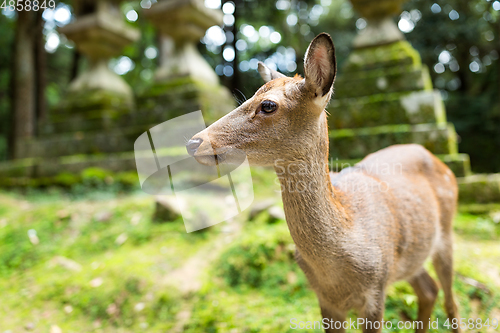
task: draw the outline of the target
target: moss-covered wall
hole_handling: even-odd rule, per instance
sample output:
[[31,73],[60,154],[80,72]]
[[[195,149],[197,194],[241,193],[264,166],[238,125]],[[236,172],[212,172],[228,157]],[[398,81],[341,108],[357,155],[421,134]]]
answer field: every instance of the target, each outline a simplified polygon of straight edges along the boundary
[[57,107],[50,112],[46,120],[39,124],[39,136],[33,139],[17,142],[20,160],[0,163],[0,178],[4,184],[15,178],[23,179],[27,177],[50,179],[62,172],[77,174],[87,168],[97,167],[115,172],[123,170],[136,170],[133,150],[135,140],[146,130],[165,121],[190,112],[201,110],[206,123],[210,124],[236,107],[234,99],[226,88],[218,85],[208,85],[189,78],[179,77],[169,81],[155,84],[135,96],[135,103],[130,103],[130,98],[126,99],[108,92],[96,91],[70,95]]

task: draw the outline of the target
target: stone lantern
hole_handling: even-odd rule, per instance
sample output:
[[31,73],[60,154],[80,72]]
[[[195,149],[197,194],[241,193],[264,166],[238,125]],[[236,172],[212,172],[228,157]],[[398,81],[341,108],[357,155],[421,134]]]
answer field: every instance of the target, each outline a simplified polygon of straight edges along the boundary
[[199,81],[210,84],[219,84],[218,76],[197,50],[197,44],[209,27],[222,24],[223,15],[220,10],[205,8],[203,0],[165,0],[153,4],[150,9],[146,10],[144,14],[152,23],[159,32],[160,36],[160,65],[155,74],[156,81],[164,81],[176,77],[190,77]]
[[159,39],[159,66],[155,72],[153,85],[138,97],[138,103],[147,107],[157,105],[175,105],[185,98],[182,104],[184,108],[181,113],[198,110],[202,110],[205,121],[209,124],[231,111],[235,106],[234,98],[226,87],[221,85],[218,77],[214,70],[198,51],[197,45],[208,29],[213,26],[222,24],[223,14],[220,9],[210,9],[204,6],[204,0],[163,0],[153,4],[149,9],[144,10],[144,15],[158,31]]
[[128,104],[133,103],[133,93],[131,87],[118,75],[109,69],[108,65],[109,59],[119,55],[124,47],[138,39],[140,35],[138,30],[129,26],[123,21],[119,6],[120,0],[107,0],[103,1],[93,0],[75,0],[74,4],[77,20],[59,29],[66,37],[74,42],[78,50],[88,58],[89,68],[72,81],[69,88],[71,92],[80,96],[91,94],[95,92],[109,94],[119,98]]
[[423,145],[450,166],[457,176],[463,176],[470,173],[469,158],[466,154],[458,154],[457,137],[453,124],[447,122],[445,108],[439,91],[433,89],[429,69],[422,63],[420,55],[405,38],[394,22],[393,17],[400,14],[402,5],[406,0],[350,0],[353,6],[367,21],[367,26],[359,32],[353,42],[353,50],[344,63],[335,82],[335,94],[328,108],[330,113],[329,122],[331,145],[331,157],[346,160],[348,165],[375,151],[393,144],[404,143],[417,143]]

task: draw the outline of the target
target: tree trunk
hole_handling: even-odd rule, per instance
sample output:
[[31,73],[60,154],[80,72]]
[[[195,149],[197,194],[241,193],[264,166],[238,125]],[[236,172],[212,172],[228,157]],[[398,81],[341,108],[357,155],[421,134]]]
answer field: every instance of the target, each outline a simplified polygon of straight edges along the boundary
[[[35,64],[36,72],[35,70],[36,80],[36,121],[35,125],[37,124],[46,117],[47,107],[45,95],[46,83],[46,53],[44,45],[45,45],[43,30],[44,21],[42,17],[42,11],[38,11],[36,15],[36,25],[35,58]],[[35,131],[35,135],[38,131],[36,126]]]
[[14,78],[14,98],[13,103],[14,117],[14,133],[13,137],[14,141],[14,158],[20,158],[18,148],[20,140],[29,138],[34,135],[35,119],[35,74],[34,51],[34,27],[35,17],[33,12],[27,11],[19,11],[17,20],[14,49],[15,49],[13,74]]

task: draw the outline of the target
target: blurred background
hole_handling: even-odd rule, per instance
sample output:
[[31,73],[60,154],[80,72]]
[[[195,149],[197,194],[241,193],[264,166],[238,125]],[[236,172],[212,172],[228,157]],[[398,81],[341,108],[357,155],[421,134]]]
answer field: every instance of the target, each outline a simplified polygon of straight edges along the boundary
[[[202,109],[208,125],[253,95],[263,83],[256,70],[258,61],[289,76],[303,73],[303,57],[309,43],[319,32],[329,32],[335,44],[339,71],[334,98],[329,107],[333,160],[355,162],[368,153],[394,143],[420,142],[444,160],[459,177],[461,202],[455,223],[456,273],[455,288],[462,316],[489,323],[477,332],[497,332],[500,315],[500,141],[500,0],[390,0],[378,1],[320,0],[213,0],[117,1],[70,0],[66,1],[38,1],[17,8],[12,1],[3,1],[0,17],[0,290],[0,332],[289,332],[292,317],[302,321],[321,319],[316,298],[293,259],[294,245],[288,233],[274,172],[264,168],[252,168],[256,204],[234,221],[187,234],[179,214],[168,198],[148,196],[140,191],[132,148],[136,138],[150,127],[184,113]],[[375,45],[354,46],[358,37],[371,28],[370,13],[358,13],[366,2],[376,6],[384,1],[403,5],[387,15],[401,37]],[[408,283],[401,282],[389,288],[385,318],[395,323],[416,318],[417,300]],[[443,324],[446,320],[441,293],[432,316]]]
[[[433,2],[421,0],[411,0],[404,3],[404,11],[395,20],[408,41],[420,52],[423,62],[429,67],[434,87],[440,90],[446,105],[448,118],[455,126],[460,137],[459,150],[470,155],[473,170],[479,172],[494,172],[500,170],[500,120],[498,76],[499,28],[498,20],[500,3],[486,0]],[[198,45],[200,52],[221,78],[221,82],[240,98],[251,96],[261,83],[256,69],[258,59],[290,76],[294,72],[302,73],[302,61],[307,45],[317,33],[325,31],[331,34],[334,40],[340,67],[348,55],[356,32],[366,26],[366,21],[354,11],[349,1],[235,1],[223,2],[215,0],[205,2],[208,8],[223,8],[223,27],[214,26],[208,29]],[[37,98],[37,115],[42,118],[45,111],[58,104],[68,88],[68,84],[86,64],[86,59],[79,54],[73,43],[56,30],[75,19],[71,1],[58,1],[55,11],[38,12],[37,16],[24,19],[36,21],[25,23],[35,25],[32,43],[36,44],[34,74],[36,91],[44,91]],[[158,33],[140,11],[151,6],[151,1],[126,1],[119,7],[128,24],[141,30],[141,38],[124,49],[123,54],[111,60],[110,67],[137,90],[148,86],[158,65]],[[0,90],[0,159],[8,159],[8,139],[12,126],[16,74],[14,65],[15,45],[22,43],[15,27],[20,18],[14,11],[3,9],[0,21],[2,32],[0,58],[1,73]]]

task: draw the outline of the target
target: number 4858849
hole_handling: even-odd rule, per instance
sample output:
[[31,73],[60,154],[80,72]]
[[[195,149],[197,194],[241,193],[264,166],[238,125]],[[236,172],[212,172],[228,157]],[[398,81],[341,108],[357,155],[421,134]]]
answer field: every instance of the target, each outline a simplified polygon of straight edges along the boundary
[[4,0],[0,7],[2,9],[8,9],[12,11],[36,11],[48,9],[55,9],[56,5],[55,1],[51,0],[47,1],[47,0],[42,1],[16,0],[18,1],[12,0],[8,1]]
[[460,322],[456,317],[450,322],[449,318],[442,325],[448,329],[456,329],[460,326],[464,330],[470,330],[475,329],[488,328],[492,327],[493,329],[497,329],[499,325],[498,319],[492,318],[491,323],[489,318],[483,322],[479,317],[475,320],[471,318],[468,319],[464,318],[460,318]]

